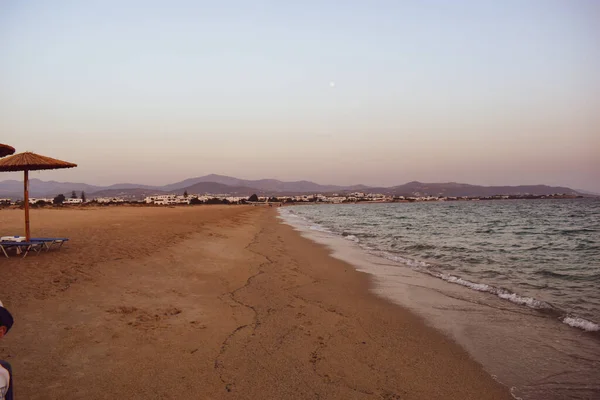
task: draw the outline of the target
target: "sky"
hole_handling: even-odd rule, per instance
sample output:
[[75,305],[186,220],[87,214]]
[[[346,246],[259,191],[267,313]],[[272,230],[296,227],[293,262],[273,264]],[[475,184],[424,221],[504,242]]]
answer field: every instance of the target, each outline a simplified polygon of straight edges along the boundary
[[[415,180],[426,182],[458,182],[487,185],[548,184],[600,192],[600,0],[347,1],[309,0],[300,2],[224,0],[220,1],[2,0],[0,4],[0,142],[13,145],[19,151],[30,151],[78,163],[76,169],[33,173],[34,178],[105,185],[126,182],[161,185],[213,172],[248,179],[312,180],[320,183],[341,184],[395,185]],[[3,174],[0,179],[18,179],[21,175]]]

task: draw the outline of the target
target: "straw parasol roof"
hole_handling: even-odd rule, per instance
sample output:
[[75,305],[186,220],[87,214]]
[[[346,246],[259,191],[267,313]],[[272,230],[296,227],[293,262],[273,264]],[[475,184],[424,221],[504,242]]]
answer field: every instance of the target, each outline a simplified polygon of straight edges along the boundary
[[4,144],[0,143],[0,157],[5,157],[5,156],[13,154],[15,151],[15,149],[11,146]]
[[44,170],[76,167],[77,164],[72,163],[48,157],[29,152],[24,152],[0,160],[0,171],[6,172],[19,171],[24,171],[24,199],[25,221],[25,226],[26,240],[29,241],[31,239],[29,217],[29,171],[34,170]]
[[11,171],[40,170],[44,170],[76,167],[77,164],[72,163],[44,156],[29,152],[23,152],[0,160],[0,171],[8,172]]

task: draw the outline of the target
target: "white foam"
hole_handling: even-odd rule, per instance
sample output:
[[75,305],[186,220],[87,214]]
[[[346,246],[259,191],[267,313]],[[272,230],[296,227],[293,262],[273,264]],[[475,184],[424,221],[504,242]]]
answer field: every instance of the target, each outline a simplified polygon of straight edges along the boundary
[[468,287],[474,290],[484,292],[491,292],[492,287],[486,284],[472,282],[455,276],[443,274],[438,274],[438,277],[448,282],[458,284],[463,286]]
[[480,292],[487,292],[496,295],[502,299],[509,301],[516,304],[523,305],[536,309],[552,308],[549,304],[531,297],[521,296],[515,293],[513,293],[501,288],[497,288],[493,286],[482,283],[475,283],[456,276],[446,274],[431,272],[430,274],[451,283],[458,284]]
[[514,293],[500,292],[496,294],[501,298],[512,302],[521,305],[525,305],[531,308],[538,309],[551,308],[548,304],[542,301],[529,297],[524,296],[520,296]]
[[326,228],[323,227],[319,225],[311,225],[309,228],[310,230],[327,233],[331,233],[331,231]]
[[286,209],[279,209],[279,217],[285,220],[286,219],[304,219],[303,217],[297,214],[290,210]]
[[[421,270],[421,268],[426,268],[431,266],[430,264],[423,261],[407,258],[395,255],[385,252],[377,254],[383,256],[384,258],[401,263],[413,268]],[[428,272],[427,270],[423,272]]]
[[285,223],[289,225],[293,228],[297,230],[302,230],[306,228],[310,223],[304,216],[299,215],[288,209],[283,209],[279,208],[278,211],[278,217]]
[[348,235],[344,236],[345,238],[346,239],[352,241],[356,243],[358,243],[361,241],[354,235]]
[[579,328],[589,332],[593,332],[600,331],[600,325],[582,318],[577,317],[567,316],[561,321],[564,323],[573,327]]
[[514,393],[517,388],[513,386],[513,387],[510,388],[509,392],[511,396],[513,399],[518,400],[523,400],[523,398],[518,396]]

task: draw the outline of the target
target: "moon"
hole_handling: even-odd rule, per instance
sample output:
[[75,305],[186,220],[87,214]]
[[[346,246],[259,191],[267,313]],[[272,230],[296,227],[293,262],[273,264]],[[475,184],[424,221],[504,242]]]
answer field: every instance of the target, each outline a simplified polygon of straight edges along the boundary
[[332,80],[329,84],[330,87],[333,88],[335,87],[335,82],[333,81]]

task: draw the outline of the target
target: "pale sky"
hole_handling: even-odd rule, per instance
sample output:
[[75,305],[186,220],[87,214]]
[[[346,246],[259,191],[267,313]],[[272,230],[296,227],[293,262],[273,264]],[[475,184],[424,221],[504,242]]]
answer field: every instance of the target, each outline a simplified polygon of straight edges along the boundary
[[[32,151],[78,163],[77,169],[34,173],[34,178],[101,184],[124,182],[162,184],[211,173],[247,178],[309,179],[320,183],[394,185],[414,180],[494,185],[539,183],[600,191],[600,0],[410,1],[241,1],[1,0],[0,5],[0,142],[11,144],[19,151]],[[0,180],[21,176],[1,174]]]

